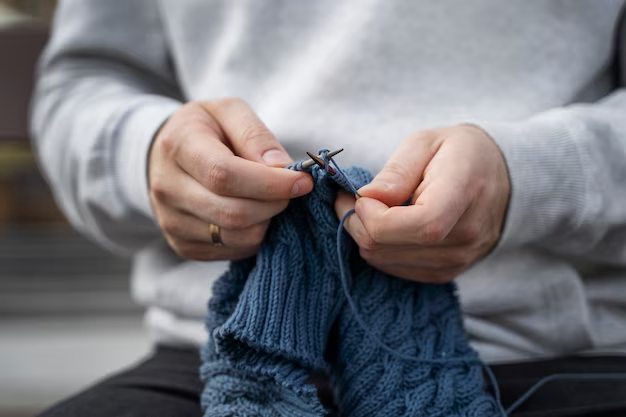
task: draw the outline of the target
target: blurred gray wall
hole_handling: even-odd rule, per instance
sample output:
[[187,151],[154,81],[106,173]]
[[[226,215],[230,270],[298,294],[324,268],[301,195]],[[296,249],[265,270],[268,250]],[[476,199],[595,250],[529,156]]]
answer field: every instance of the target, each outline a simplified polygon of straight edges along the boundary
[[[141,326],[141,311],[131,302],[128,292],[129,261],[117,258],[77,234],[67,223],[53,201],[52,196],[37,169],[27,137],[27,112],[35,62],[47,38],[47,21],[54,1],[0,1],[0,417],[27,417],[105,376],[138,360],[148,352],[149,341]],[[31,15],[46,17],[39,20]]]

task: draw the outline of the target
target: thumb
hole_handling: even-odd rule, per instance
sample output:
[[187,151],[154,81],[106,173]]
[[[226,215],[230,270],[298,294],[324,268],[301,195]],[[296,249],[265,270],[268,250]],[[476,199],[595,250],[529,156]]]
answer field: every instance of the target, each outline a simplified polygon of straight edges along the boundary
[[239,98],[225,98],[208,102],[206,105],[207,109],[219,124],[235,154],[245,159],[271,166],[282,167],[291,164],[293,161],[286,151],[249,105]]
[[436,151],[433,146],[434,140],[434,135],[425,133],[411,136],[404,140],[380,172],[375,177],[370,184],[366,185],[359,190],[360,195],[378,200],[389,206],[401,205],[409,199],[415,191],[422,179],[424,170]]

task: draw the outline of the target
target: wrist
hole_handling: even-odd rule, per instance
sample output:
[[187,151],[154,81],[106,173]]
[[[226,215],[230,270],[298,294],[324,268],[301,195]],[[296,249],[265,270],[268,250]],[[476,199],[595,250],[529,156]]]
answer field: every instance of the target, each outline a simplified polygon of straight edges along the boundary
[[154,215],[149,198],[149,187],[148,170],[153,142],[161,128],[171,115],[180,107],[181,103],[168,98],[157,96],[150,96],[150,101],[144,101],[137,106],[127,116],[119,130],[115,172],[117,181],[122,194],[132,207],[147,217],[154,219]]

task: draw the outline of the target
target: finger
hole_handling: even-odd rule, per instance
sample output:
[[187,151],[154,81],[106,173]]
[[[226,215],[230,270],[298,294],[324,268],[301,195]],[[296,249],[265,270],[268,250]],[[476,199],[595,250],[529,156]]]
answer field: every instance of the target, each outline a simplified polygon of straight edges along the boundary
[[461,270],[450,269],[442,270],[434,270],[418,268],[405,268],[401,267],[397,268],[390,267],[378,268],[378,269],[388,274],[399,278],[418,282],[434,284],[442,284],[451,282],[464,271]]
[[293,162],[286,151],[253,110],[243,100],[236,98],[226,98],[205,103],[206,108],[220,125],[237,155],[249,160],[276,167],[283,167]]
[[245,229],[237,230],[225,229],[221,229],[220,233],[224,246],[244,249],[245,248],[256,248],[258,249],[263,242],[270,223],[270,220],[262,223],[254,225]]
[[225,145],[215,138],[207,138],[205,134],[195,133],[197,136],[189,140],[186,146],[181,149],[177,156],[177,163],[181,168],[206,188],[219,195],[264,200],[284,200],[304,195],[312,190],[313,184],[311,177],[305,173],[282,168],[273,168],[235,156]]
[[454,268],[452,269],[464,268],[468,266],[474,261],[476,253],[474,249],[461,245],[456,246],[416,248],[402,248],[390,246],[385,246],[370,250],[364,248],[360,248],[360,253],[361,257],[371,264],[377,267],[396,268],[419,268],[436,270]]
[[433,134],[427,132],[411,136],[402,142],[399,147],[372,182],[358,190],[361,196],[377,199],[389,206],[396,206],[406,202],[419,185],[425,168],[437,150],[438,142]]
[[[352,237],[359,247],[373,249],[374,247],[374,242],[368,234],[365,228],[357,215],[355,214],[349,216],[344,223],[344,227],[348,234]],[[340,220],[349,211],[355,207],[355,199],[353,195],[344,191],[340,191],[335,202],[335,210],[338,217]]]
[[[180,240],[193,241],[201,243],[212,243],[213,240],[209,228],[211,223],[189,214],[175,209],[171,207],[162,207],[159,213],[159,226],[165,233],[174,236]],[[227,229],[221,228],[220,233],[221,238],[224,245],[233,248],[241,248],[258,247],[262,242],[269,224],[269,220],[265,222],[241,229]]]
[[334,206],[336,214],[340,220],[349,210],[354,209],[355,203],[355,197],[351,194],[345,191],[340,190],[337,194]]
[[[470,205],[460,218],[446,237],[445,241],[453,245],[461,245],[471,247],[476,247],[480,246],[481,238],[491,236],[486,230],[490,225],[489,220],[495,218],[495,214],[490,213],[488,208],[483,209],[474,205]],[[494,234],[493,238],[497,239],[497,234]]]
[[258,248],[253,247],[245,248],[237,248],[225,246],[218,246],[200,241],[183,240],[170,235],[166,235],[166,239],[171,248],[180,256],[184,258],[203,261],[220,260],[233,260],[244,259],[253,256],[258,252]]
[[193,215],[205,223],[214,223],[224,228],[238,230],[247,228],[267,221],[284,210],[288,204],[288,200],[266,201],[232,197],[227,197],[215,194],[205,188],[199,183],[189,176],[185,176],[177,179],[179,187],[170,187],[174,191],[169,197],[165,197],[162,201],[166,204]]
[[357,200],[355,208],[358,215],[368,233],[377,244],[411,245],[441,245],[469,206],[469,199],[454,181],[443,181],[433,182],[423,191],[414,205],[389,207],[380,201],[370,198],[362,198]]
[[[409,260],[414,256],[418,256],[423,253],[425,257],[431,257],[430,246],[428,245],[402,242],[398,244],[385,242],[381,243],[374,241],[365,228],[357,214],[347,217],[344,227],[362,250],[371,251],[375,253],[380,253],[382,257],[389,259],[393,259],[394,255],[406,253]],[[335,211],[340,220],[350,210],[354,208],[356,201],[353,195],[344,191],[340,191],[335,202]],[[463,234],[459,233],[455,234],[455,239],[451,240],[446,239],[433,250],[438,252],[443,248],[448,248],[452,249],[457,248],[461,244],[473,242],[469,238],[470,234],[474,233],[475,228],[468,227],[462,230],[468,230]]]

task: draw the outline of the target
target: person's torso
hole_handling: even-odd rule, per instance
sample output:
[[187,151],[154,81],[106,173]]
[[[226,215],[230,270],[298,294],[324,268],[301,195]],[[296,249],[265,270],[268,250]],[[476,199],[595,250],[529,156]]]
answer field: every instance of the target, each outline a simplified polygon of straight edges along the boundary
[[[237,95],[248,102],[296,160],[306,158],[305,152],[328,148],[346,148],[336,160],[343,165],[361,165],[376,173],[407,134],[418,130],[467,122],[521,120],[542,111],[580,101],[594,101],[612,90],[613,35],[622,0],[586,1],[502,2],[496,0],[415,2],[401,0],[225,1],[162,0],[159,6],[163,26],[180,87],[186,100],[201,100]],[[626,270],[602,275],[598,264],[583,273],[566,260],[529,247],[496,254],[458,278],[468,333],[486,360],[505,360],[625,345],[626,337],[611,331],[616,324],[626,324],[626,302],[620,301],[621,309],[605,309],[606,294],[626,285]],[[147,317],[165,341],[203,341],[201,319],[210,293],[210,283],[226,265],[182,261],[174,257],[160,257],[162,264],[146,266],[162,248],[147,251],[136,262],[134,291],[139,301],[153,308]]]

